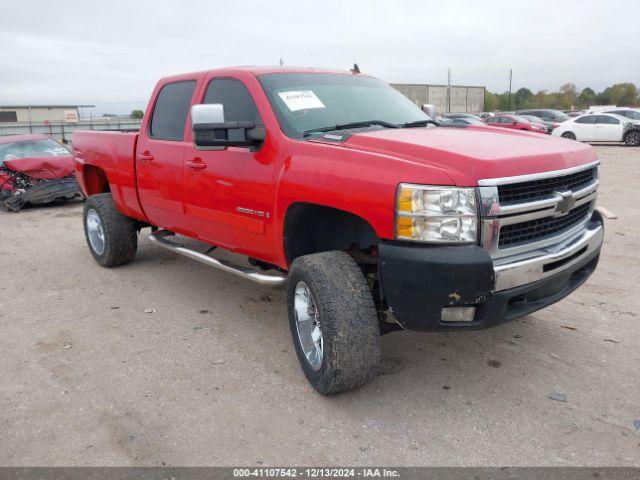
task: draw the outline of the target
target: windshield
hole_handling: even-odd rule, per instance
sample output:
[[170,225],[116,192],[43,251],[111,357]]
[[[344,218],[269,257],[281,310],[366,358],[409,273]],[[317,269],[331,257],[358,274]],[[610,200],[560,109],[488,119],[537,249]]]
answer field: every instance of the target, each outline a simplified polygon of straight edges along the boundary
[[59,156],[69,156],[70,152],[64,146],[52,139],[48,138],[44,139],[19,141],[7,144],[0,144],[0,166],[4,161],[22,158],[33,158]]
[[531,122],[538,123],[543,123],[543,120],[538,117],[531,115],[522,115],[522,116]]
[[517,122],[522,123],[531,123],[529,119],[523,116],[515,115],[511,117],[511,118]]
[[396,125],[431,119],[406,97],[382,81],[367,76],[332,74],[269,74],[258,77],[284,133],[291,138],[301,139],[305,131],[331,126],[356,122],[378,121]]

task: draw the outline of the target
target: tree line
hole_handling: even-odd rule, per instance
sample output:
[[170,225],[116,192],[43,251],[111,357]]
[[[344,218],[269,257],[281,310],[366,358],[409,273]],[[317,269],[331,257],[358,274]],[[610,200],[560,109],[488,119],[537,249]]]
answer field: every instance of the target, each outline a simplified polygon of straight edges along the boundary
[[579,91],[574,83],[566,83],[556,92],[549,92],[545,90],[541,90],[535,93],[524,87],[511,94],[511,98],[509,102],[509,92],[497,93],[485,91],[485,101],[484,108],[486,112],[497,111],[506,111],[529,108],[545,108],[562,110],[583,109],[596,105],[640,106],[640,90],[632,83],[621,83],[608,87],[601,92],[597,93],[591,88],[587,87]]

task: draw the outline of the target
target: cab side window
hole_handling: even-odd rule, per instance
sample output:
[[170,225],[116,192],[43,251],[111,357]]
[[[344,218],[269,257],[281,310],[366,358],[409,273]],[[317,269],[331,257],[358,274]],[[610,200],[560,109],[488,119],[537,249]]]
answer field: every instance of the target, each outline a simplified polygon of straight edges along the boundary
[[244,84],[239,80],[228,78],[221,78],[219,79],[214,79],[210,82],[205,95],[203,103],[208,104],[222,104],[224,108],[225,121],[250,121],[258,124],[262,123],[257,107],[251,95]]
[[149,136],[154,139],[177,141],[183,141],[185,125],[190,105],[196,85],[196,81],[185,81],[181,82],[170,83],[163,86],[158,95],[151,120],[149,130]]
[[591,124],[595,123],[596,117],[592,115],[590,116],[586,116],[579,118],[575,120],[576,123],[587,124]]

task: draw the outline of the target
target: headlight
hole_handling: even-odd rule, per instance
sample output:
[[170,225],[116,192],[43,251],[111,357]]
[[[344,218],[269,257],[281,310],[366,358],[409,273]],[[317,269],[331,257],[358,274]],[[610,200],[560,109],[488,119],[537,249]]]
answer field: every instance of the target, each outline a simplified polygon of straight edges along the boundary
[[471,188],[442,187],[405,184],[400,184],[398,189],[396,211],[396,237],[400,239],[427,242],[450,243],[475,243],[477,239],[477,214],[475,189]]

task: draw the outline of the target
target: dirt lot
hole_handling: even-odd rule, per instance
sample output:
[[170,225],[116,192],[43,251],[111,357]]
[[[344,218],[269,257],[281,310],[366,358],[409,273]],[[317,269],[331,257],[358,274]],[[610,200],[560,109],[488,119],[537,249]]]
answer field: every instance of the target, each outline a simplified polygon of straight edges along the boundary
[[[394,333],[383,337],[384,374],[361,390],[325,399],[309,388],[299,368],[289,334],[283,293],[260,287],[159,249],[142,239],[135,263],[108,271],[95,265],[83,241],[80,204],[28,210],[17,214],[0,213],[0,328],[0,465],[188,465],[285,464],[486,465],[640,465],[640,432],[634,424],[640,415],[640,148],[598,147],[602,162],[600,204],[620,216],[607,222],[606,244],[599,269],[584,287],[560,303],[521,320],[488,331],[457,333]],[[551,392],[565,393],[566,403],[549,399]]]

